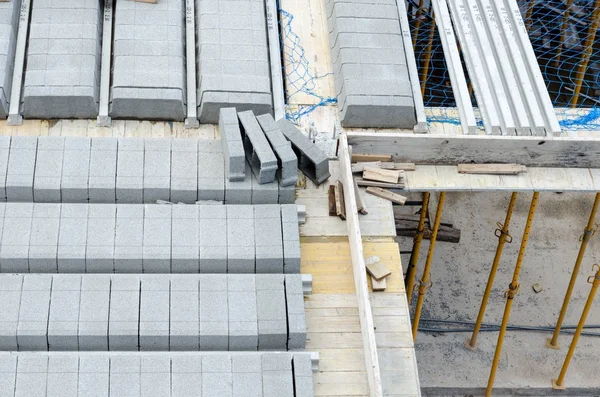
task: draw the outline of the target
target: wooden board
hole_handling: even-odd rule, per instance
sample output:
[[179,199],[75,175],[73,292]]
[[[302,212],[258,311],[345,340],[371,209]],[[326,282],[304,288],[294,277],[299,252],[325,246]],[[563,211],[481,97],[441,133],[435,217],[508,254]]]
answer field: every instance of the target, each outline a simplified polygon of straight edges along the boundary
[[391,270],[378,260],[377,261],[373,261],[366,264],[366,268],[368,273],[377,281],[384,279],[391,274]]
[[371,194],[401,205],[405,204],[407,200],[407,197],[401,195],[382,188],[376,187],[367,187],[366,191]]
[[356,177],[355,180],[359,187],[360,186],[370,186],[388,188],[398,189],[402,189],[406,186],[405,185],[404,183],[390,183],[374,181],[370,180],[366,180],[363,178]]
[[362,153],[353,153],[352,156],[352,163],[365,162],[379,162],[377,161],[386,162],[390,162],[392,159],[391,155],[387,154],[376,154],[370,153],[372,154]]
[[457,167],[458,172],[462,174],[478,174],[513,175],[517,175],[524,172],[527,170],[525,166],[518,164],[458,164]]
[[344,188],[342,183],[338,180],[334,187],[334,193],[336,209],[336,215],[342,220],[346,220],[346,212],[344,192]]
[[399,182],[401,175],[401,171],[395,170],[391,170],[383,169],[376,167],[368,166],[364,168],[362,176],[364,180],[375,181],[387,183],[396,184]]
[[370,277],[371,283],[371,287],[374,292],[379,292],[384,291],[387,287],[386,279],[384,278],[380,280],[376,280],[373,276]]
[[414,171],[416,166],[414,163],[403,163],[383,162],[377,161],[379,162],[360,162],[352,164],[352,173],[358,173],[363,172],[365,167],[369,166],[370,167],[374,167],[383,169],[394,170]]
[[355,179],[353,179],[354,188],[354,192],[357,206],[359,213],[363,215],[367,215],[368,211],[365,205],[357,183]]

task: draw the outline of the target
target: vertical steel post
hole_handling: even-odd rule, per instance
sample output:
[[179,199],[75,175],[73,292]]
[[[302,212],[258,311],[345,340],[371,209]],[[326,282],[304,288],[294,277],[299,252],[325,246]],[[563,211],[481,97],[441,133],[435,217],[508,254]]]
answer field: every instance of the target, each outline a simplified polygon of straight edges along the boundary
[[430,194],[429,192],[425,192],[423,196],[423,203],[421,209],[419,222],[417,232],[413,241],[413,247],[407,271],[405,282],[406,292],[409,306],[411,303],[416,275],[417,267],[421,244],[423,239],[424,227],[427,216]]
[[503,225],[498,224],[499,228],[494,232],[499,239],[496,252],[482,301],[475,326],[471,339],[467,343],[467,347],[471,349],[475,348],[479,331],[482,323],[486,308],[494,281],[497,270],[502,254],[505,242],[512,242],[512,237],[510,237],[508,231],[511,219],[515,206],[518,193],[514,191],[511,196],[504,223]]
[[595,275],[588,278],[588,283],[592,283],[592,286],[581,316],[575,333],[568,352],[562,367],[558,378],[552,380],[552,389],[563,390],[565,389],[564,379],[579,339],[595,297],[597,291],[600,284],[600,265],[595,264],[593,268],[596,269]]
[[425,266],[423,272],[419,287],[419,293],[412,326],[413,340],[416,340],[421,313],[426,291],[430,286],[430,269],[433,258],[436,242],[438,232],[441,221],[441,217],[445,199],[445,192],[441,192],[440,195],[435,217],[429,249]]
[[528,5],[525,18],[526,28],[528,32],[530,27],[533,11],[536,0],[530,0]]
[[424,6],[424,2],[423,0],[419,0],[419,3],[417,11],[415,18],[415,23],[413,39],[413,48],[416,44],[418,39],[419,31],[421,23],[421,19]]
[[528,216],[525,227],[517,260],[512,280],[506,293],[506,304],[497,343],[486,391],[486,397],[491,397],[494,381],[502,349],[504,339],[513,302],[519,290],[519,277],[525,252],[527,247],[528,240],[539,197],[539,192],[534,192],[531,203]]
[[583,258],[585,254],[588,243],[595,230],[595,226],[594,222],[599,204],[600,204],[600,193],[597,192],[589,218],[588,223],[581,238],[581,245],[564,299],[563,303],[552,338],[548,339],[546,346],[549,348],[557,349],[561,347],[558,343],[558,339],[570,300]]
[[595,1],[594,11],[591,18],[591,22],[585,43],[583,57],[578,66],[575,81],[575,87],[573,96],[570,103],[570,107],[575,108],[577,105],[583,82],[585,75],[593,49],[593,46],[595,41],[596,33],[600,25],[600,0]]
[[433,47],[433,40],[435,35],[436,25],[435,19],[433,15],[433,9],[432,7],[430,12],[431,20],[431,25],[429,34],[428,43],[426,50],[425,57],[421,77],[421,87],[422,95],[425,96],[426,87],[426,83],[429,73],[430,64],[432,55],[431,56],[431,52]]

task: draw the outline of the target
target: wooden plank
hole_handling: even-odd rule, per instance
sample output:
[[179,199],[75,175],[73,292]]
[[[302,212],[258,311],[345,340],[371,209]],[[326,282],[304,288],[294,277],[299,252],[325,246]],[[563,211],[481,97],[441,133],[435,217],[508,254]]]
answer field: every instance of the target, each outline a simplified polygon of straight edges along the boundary
[[[346,200],[347,223],[353,272],[358,305],[362,337],[370,396],[375,397],[382,397],[383,393],[377,348],[377,344],[375,336],[372,311],[369,296],[362,239],[359,227],[359,222],[355,200]],[[348,143],[346,134],[342,133],[339,138],[340,146],[340,164],[342,181],[346,191],[351,192],[354,187]]]
[[515,175],[526,172],[528,170],[525,166],[518,164],[458,164],[457,167],[459,173],[464,174],[481,174],[504,175]]
[[378,281],[383,279],[391,274],[391,270],[386,266],[378,260],[373,261],[367,261],[366,266],[367,271],[374,279]]
[[384,291],[387,287],[386,279],[384,278],[380,280],[376,280],[375,278],[371,276],[371,278],[372,290],[375,292],[379,292]]
[[360,191],[357,183],[355,179],[353,177],[354,189],[355,197],[358,210],[362,215],[367,215],[368,211],[364,203],[364,201],[360,193]]
[[361,162],[352,164],[352,173],[358,173],[363,172],[366,166],[371,166],[383,169],[394,170],[414,171],[416,169],[416,165],[413,163],[403,163],[383,162],[377,161],[379,162]]
[[336,211],[336,215],[342,220],[346,220],[346,212],[344,195],[344,191],[343,184],[338,180],[334,188],[335,196]]
[[363,162],[375,162],[379,161],[384,162],[391,162],[393,157],[389,154],[377,154],[373,153],[369,154],[357,153],[353,153],[352,156],[352,163]]
[[388,132],[353,132],[348,132],[348,143],[353,146],[355,151],[367,154],[371,153],[392,155],[394,161],[413,162],[419,164],[452,165],[469,162],[478,163],[501,163],[507,160],[530,167],[551,167],[600,168],[600,139],[583,137],[551,137],[462,135],[451,136],[426,134],[403,134]]
[[329,216],[337,216],[336,205],[336,196],[335,192],[336,188],[334,184],[329,186],[328,195],[328,200]]
[[399,182],[401,176],[401,172],[396,170],[388,170],[370,166],[365,166],[363,172],[363,179],[368,180],[389,183],[395,184]]
[[389,183],[381,182],[366,180],[362,178],[356,177],[355,180],[358,186],[371,186],[387,188],[396,189],[402,189],[406,186],[405,185],[404,183]]
[[367,187],[366,191],[371,194],[388,200],[397,204],[404,205],[407,200],[407,197],[401,195],[379,187]]

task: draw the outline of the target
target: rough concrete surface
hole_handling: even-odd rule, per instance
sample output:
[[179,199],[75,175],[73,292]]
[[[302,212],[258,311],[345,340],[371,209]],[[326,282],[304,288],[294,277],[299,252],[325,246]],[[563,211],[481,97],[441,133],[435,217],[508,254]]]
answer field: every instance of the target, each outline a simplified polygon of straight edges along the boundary
[[[503,222],[510,193],[448,193],[442,219],[461,229],[461,242],[457,244],[442,242],[437,244],[431,270],[433,285],[427,292],[420,326],[439,327],[448,325],[422,321],[428,318],[475,321],[487,280],[498,240],[493,233],[498,221]],[[509,324],[554,327],[580,245],[578,240],[586,224],[594,198],[593,194],[570,194],[541,193],[520,278],[521,288],[514,302]],[[572,335],[560,335],[561,350],[552,350],[544,347],[550,333],[508,331],[505,339],[493,395],[600,395],[599,361],[597,356],[600,346],[600,337],[581,337],[565,380],[567,391],[557,392],[551,389],[551,379],[557,377],[572,339]],[[468,351],[463,345],[471,333],[420,333],[416,343],[417,359],[422,390],[425,396],[456,395],[483,395],[486,387],[498,333],[490,332],[480,333],[477,351]],[[491,295],[484,322],[500,324],[505,303],[503,295],[511,279],[532,194],[521,193],[518,198],[510,229],[515,242],[506,245]],[[585,279],[592,273],[592,264],[600,262],[600,243],[597,236],[592,237],[578,277],[564,325],[577,325],[590,289]],[[596,299],[586,324],[600,324],[600,299]],[[417,277],[421,277],[429,243],[425,240],[422,246]],[[399,238],[401,251],[411,251],[412,238]],[[531,287],[538,282],[544,289],[536,294]],[[405,269],[409,261],[409,254],[404,254],[402,259]],[[419,208],[411,207],[403,210],[415,213]],[[411,312],[416,303],[415,293]]]

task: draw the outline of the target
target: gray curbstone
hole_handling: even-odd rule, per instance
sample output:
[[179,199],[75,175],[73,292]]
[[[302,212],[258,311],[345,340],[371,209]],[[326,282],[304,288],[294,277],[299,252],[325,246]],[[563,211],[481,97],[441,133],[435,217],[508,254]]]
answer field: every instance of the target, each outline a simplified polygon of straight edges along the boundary
[[139,276],[133,275],[120,275],[118,276],[113,276],[111,280],[109,323],[109,350],[132,351],[138,351],[140,303],[140,280]]
[[144,173],[144,140],[131,138],[119,138],[118,143],[117,169],[116,186],[116,197],[117,203],[143,203]]
[[249,111],[238,112],[238,118],[240,122],[240,127],[245,153],[253,173],[257,176],[259,183],[269,183],[274,181],[277,168],[277,159],[270,146],[269,143],[256,119],[253,112]]
[[90,169],[91,147],[92,142],[91,138],[79,137],[70,137],[65,139],[65,147],[63,163],[63,170],[61,182],[62,198],[62,202],[77,203],[86,203],[91,194],[89,190],[91,175]]
[[33,193],[35,202],[61,203],[61,178],[63,170],[63,159],[65,148],[65,138],[61,137],[47,136],[42,136],[38,138],[38,145],[36,157],[36,162],[34,174],[34,182]]
[[193,204],[197,201],[198,191],[198,141],[193,139],[173,139],[171,145],[171,168],[170,193],[171,201],[177,203],[181,202],[189,204]]
[[171,139],[145,139],[144,146],[144,200],[145,203],[155,203],[158,200],[170,201],[171,155]]
[[6,193],[7,201],[26,202],[33,202],[33,191],[34,176],[38,139],[37,137],[26,137],[16,136],[11,138],[11,144],[10,148],[6,178]]
[[245,158],[244,147],[240,130],[239,122],[235,108],[221,108],[219,114],[219,130],[221,137],[222,148],[225,161],[225,166],[227,179],[231,182],[242,181],[246,178],[245,167]]
[[82,278],[78,275],[62,275],[53,277],[47,335],[48,341],[48,350],[73,351],[79,350],[78,339],[79,311]]
[[92,138],[89,169],[89,199],[90,203],[112,203],[116,202],[116,186],[117,164],[117,150],[118,140],[115,138]]
[[110,275],[89,275],[82,278],[79,311],[79,323],[78,332],[79,350],[86,351],[108,351],[108,336],[110,299],[111,279]]
[[52,281],[52,275],[36,275],[24,275],[23,281],[17,331],[17,342],[19,350],[40,351],[48,350],[48,343],[47,338],[50,300]]
[[298,178],[297,172],[298,170],[298,159],[292,148],[290,143],[288,142],[271,114],[263,114],[256,117],[270,144],[277,158],[279,168],[277,172],[278,179],[281,186],[295,186]]

